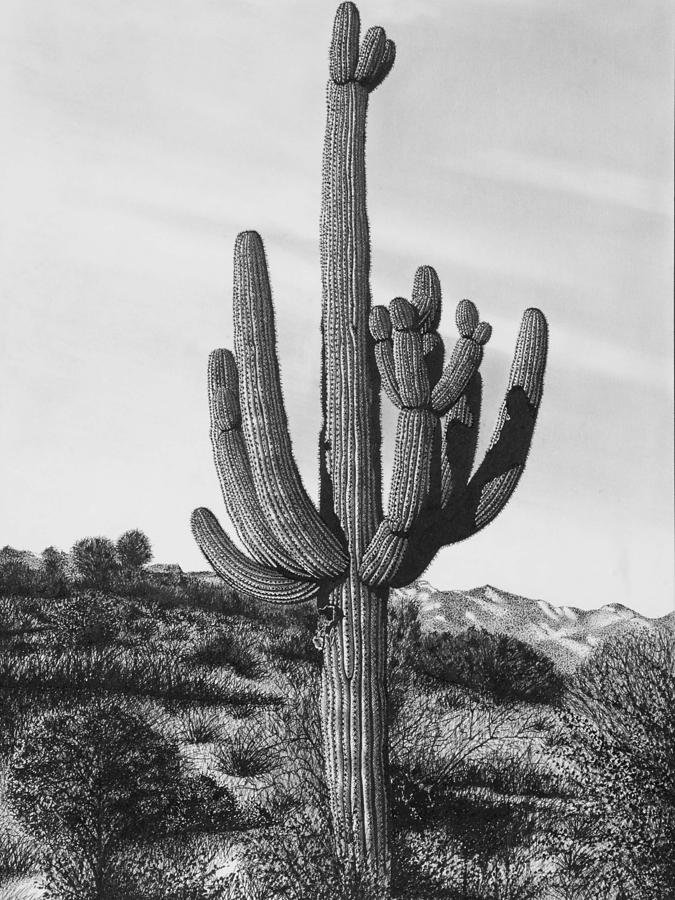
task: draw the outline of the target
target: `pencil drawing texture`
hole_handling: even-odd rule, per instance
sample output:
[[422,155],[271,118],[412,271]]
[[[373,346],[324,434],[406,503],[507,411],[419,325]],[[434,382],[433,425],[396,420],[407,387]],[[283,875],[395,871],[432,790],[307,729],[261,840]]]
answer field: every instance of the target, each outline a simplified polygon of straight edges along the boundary
[[[233,543],[207,508],[196,509],[191,520],[196,541],[217,573],[235,590],[272,603],[296,603],[317,597],[324,623],[317,638],[323,649],[322,702],[324,752],[338,852],[352,854],[361,868],[380,880],[389,872],[387,783],[386,672],[386,621],[389,589],[418,579],[441,547],[469,538],[493,520],[509,500],[524,469],[542,392],[547,346],[547,321],[537,308],[524,313],[505,397],[487,453],[473,475],[481,397],[480,362],[491,331],[470,300],[461,300],[455,314],[459,337],[444,366],[445,349],[437,330],[441,314],[441,289],[436,270],[425,264],[416,271],[410,301],[398,296],[387,307],[370,305],[370,240],[366,207],[365,158],[366,121],[369,98],[393,67],[396,49],[381,27],[369,28],[361,42],[359,15],[353,3],[342,3],[336,14],[330,51],[320,227],[322,287],[322,430],[320,440],[320,506],[318,512],[302,485],[292,451],[279,377],[273,308],[263,245],[257,232],[242,232],[235,243],[233,304],[235,353],[216,349],[209,358],[208,383],[214,457],[228,513],[250,558]],[[387,509],[382,506],[380,459],[380,387],[398,409],[394,464]]]

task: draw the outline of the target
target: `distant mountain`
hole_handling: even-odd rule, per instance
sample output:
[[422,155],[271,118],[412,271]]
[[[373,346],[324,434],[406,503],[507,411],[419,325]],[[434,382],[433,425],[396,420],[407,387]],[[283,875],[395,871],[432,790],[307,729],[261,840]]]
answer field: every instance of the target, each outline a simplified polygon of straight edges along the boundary
[[414,600],[418,604],[423,629],[427,631],[449,631],[455,634],[473,625],[494,633],[498,632],[510,635],[538,648],[552,658],[564,669],[572,669],[607,637],[633,630],[665,627],[675,632],[675,611],[659,619],[646,618],[621,604],[607,604],[595,610],[584,610],[571,606],[555,606],[543,600],[534,600],[500,590],[489,585],[464,591],[439,591],[423,580],[393,592],[395,597]]

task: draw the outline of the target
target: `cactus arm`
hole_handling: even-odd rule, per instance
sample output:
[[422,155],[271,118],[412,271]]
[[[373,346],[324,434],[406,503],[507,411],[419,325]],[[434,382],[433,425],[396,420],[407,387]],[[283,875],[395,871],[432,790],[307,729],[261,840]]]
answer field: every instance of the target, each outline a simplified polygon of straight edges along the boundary
[[[395,374],[401,408],[398,417],[393,469],[387,515],[380,525],[363,558],[360,573],[365,582],[373,586],[385,585],[395,572],[406,554],[408,546],[408,536],[426,503],[430,488],[434,440],[438,426],[438,417],[429,407],[430,389],[423,337],[420,327],[421,319],[416,308],[402,298],[396,298],[390,304],[389,315],[393,328],[393,354]],[[375,339],[380,333],[380,324],[371,314],[371,332],[375,328]]]
[[[408,584],[421,575],[441,547],[462,541],[486,527],[502,510],[512,495],[524,470],[534,430],[538,408],[542,398],[548,339],[546,319],[538,309],[528,309],[524,314],[517,342],[506,393],[488,451],[475,473],[466,484],[461,483],[470,468],[469,459],[475,452],[476,433],[479,399],[477,383],[470,385],[465,395],[474,423],[466,433],[461,426],[449,425],[461,441],[451,449],[446,445],[445,452],[448,462],[453,461],[455,466],[454,479],[442,509],[432,509],[427,516],[422,515],[410,537],[406,554],[389,583],[391,587]],[[453,473],[445,469],[446,485],[453,480]]]
[[[547,324],[542,312],[531,308],[525,312],[516,346],[506,395],[487,454],[475,474],[469,479],[477,444],[481,388],[479,370],[484,344],[491,338],[491,325],[480,321],[474,303],[463,299],[455,310],[459,337],[446,369],[436,378],[441,365],[442,345],[435,331],[440,317],[440,285],[432,267],[420,267],[415,276],[412,305],[398,297],[390,306],[388,321],[381,312],[371,318],[371,332],[380,345],[388,342],[388,322],[393,324],[393,354],[396,389],[400,408],[389,509],[364,554],[360,571],[364,582],[373,586],[406,584],[420,576],[442,546],[464,540],[490,523],[504,507],[516,487],[525,466],[542,391],[547,348]],[[444,414],[446,421],[436,470],[436,426]],[[387,372],[379,364],[383,383]]]
[[548,326],[544,316],[539,309],[531,308],[524,313],[516,345],[505,398],[501,408],[488,450],[483,461],[468,483],[465,495],[458,503],[460,509],[456,517],[451,517],[448,537],[452,543],[465,539],[485,527],[501,512],[513,493],[523,472],[529,451],[538,411],[542,396],[548,344]]
[[435,386],[432,393],[432,407],[441,417],[460,399],[473,375],[477,372],[483,357],[483,346],[491,337],[491,328],[488,323],[479,323],[477,309],[471,301],[463,300],[457,306],[456,321],[460,336],[454,348],[449,362]]
[[337,539],[322,520],[303,488],[292,451],[283,401],[276,353],[274,317],[266,263],[262,241],[256,232],[244,232],[238,236],[235,246],[234,291],[233,303],[235,347],[239,371],[239,387],[243,431],[257,497],[263,514],[278,544],[308,576],[319,578],[333,577],[345,571],[348,560]]
[[208,389],[211,424],[211,438],[215,464],[220,482],[226,509],[244,546],[263,563],[275,568],[280,568],[291,574],[306,578],[307,574],[294,558],[276,539],[261,508],[256,494],[249,460],[241,428],[241,413],[239,401],[238,371],[234,357],[229,351],[220,349],[211,352],[208,365]]
[[[449,422],[466,426],[471,415],[466,394],[469,384],[474,382],[491,329],[486,323],[480,323],[475,305],[466,299],[457,306],[456,320],[460,336],[447,366],[442,370],[442,342],[436,332],[441,310],[440,284],[435,270],[428,265],[417,269],[413,285],[412,304],[399,297],[390,303],[388,320],[381,311],[370,317],[371,332],[380,345],[386,343],[389,322],[393,327],[393,357],[399,407],[393,474],[387,515],[381,523],[363,558],[360,571],[365,582],[373,586],[385,586],[396,576],[409,554],[415,531],[426,533],[428,526],[422,519],[435,521],[443,505],[444,490],[448,497],[458,484],[464,489],[471,467],[470,440],[455,450],[439,439],[441,416],[450,409]],[[386,385],[386,373],[380,364],[380,376]]]
[[216,518],[208,509],[200,508],[194,511],[191,522],[193,534],[204,556],[219,576],[234,590],[266,602],[285,605],[304,602],[315,597],[319,589],[317,584],[290,578],[271,568],[257,564],[251,560],[236,547],[223,530]]

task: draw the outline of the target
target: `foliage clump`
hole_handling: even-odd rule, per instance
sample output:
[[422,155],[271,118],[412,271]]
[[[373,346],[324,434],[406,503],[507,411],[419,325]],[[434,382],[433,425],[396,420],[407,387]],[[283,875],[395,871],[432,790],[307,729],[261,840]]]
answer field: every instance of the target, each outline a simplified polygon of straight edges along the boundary
[[419,667],[423,672],[442,682],[459,685],[486,694],[503,703],[522,701],[537,703],[551,702],[561,695],[565,682],[552,660],[530,645],[511,636],[491,633],[483,629],[472,627],[457,635],[432,633],[424,636]]
[[119,563],[115,546],[111,540],[105,537],[89,537],[79,540],[74,544],[71,552],[74,565],[81,578],[86,582],[100,588],[106,588],[110,585],[119,569]]
[[150,540],[144,532],[138,529],[132,529],[122,534],[116,543],[116,551],[120,566],[124,574],[128,577],[138,576],[143,566],[151,562],[153,555]]
[[663,629],[621,636],[604,643],[577,672],[562,717],[562,746],[565,772],[584,801],[578,820],[592,826],[593,842],[602,865],[600,874],[604,891],[617,890],[619,895],[644,900],[675,895],[675,857],[672,840],[675,829],[675,637]]
[[13,759],[8,794],[16,814],[42,848],[48,891],[59,900],[111,900],[119,896],[120,873],[134,873],[129,861],[135,841],[160,841],[207,827],[218,829],[231,827],[236,810],[230,792],[204,777],[183,775],[178,747],[137,715],[107,700],[58,711],[34,719]]

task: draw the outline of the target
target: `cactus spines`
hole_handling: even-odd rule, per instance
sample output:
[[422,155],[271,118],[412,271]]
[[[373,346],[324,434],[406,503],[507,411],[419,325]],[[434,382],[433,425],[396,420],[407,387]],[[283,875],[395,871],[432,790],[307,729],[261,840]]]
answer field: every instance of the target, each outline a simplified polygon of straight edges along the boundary
[[[366,117],[370,95],[392,68],[396,49],[379,25],[368,30],[361,41],[359,13],[353,3],[341,3],[336,14],[330,50],[320,224],[322,299],[322,427],[319,451],[321,494],[318,512],[304,491],[293,456],[280,385],[271,295],[262,240],[255,232],[243,232],[236,240],[234,276],[234,355],[221,349],[211,354],[208,378],[213,450],[227,510],[249,557],[230,540],[209,510],[197,509],[191,521],[195,537],[214,569],[235,589],[271,602],[294,603],[316,597],[326,620],[318,644],[323,649],[322,724],[327,779],[337,851],[353,853],[359,866],[385,882],[389,871],[387,791],[386,668],[386,606],[389,588],[417,579],[441,547],[465,539],[487,525],[507,503],[524,469],[542,392],[547,343],[546,321],[538,309],[525,311],[505,397],[487,454],[473,475],[481,397],[480,365],[491,330],[470,300],[461,300],[455,313],[459,337],[444,368],[444,345],[437,331],[441,316],[441,284],[434,268],[420,265],[414,276],[411,299],[395,298],[388,306],[371,306],[369,229],[366,208],[365,157]],[[385,515],[382,507],[380,460],[380,387],[398,410],[392,481]]]

